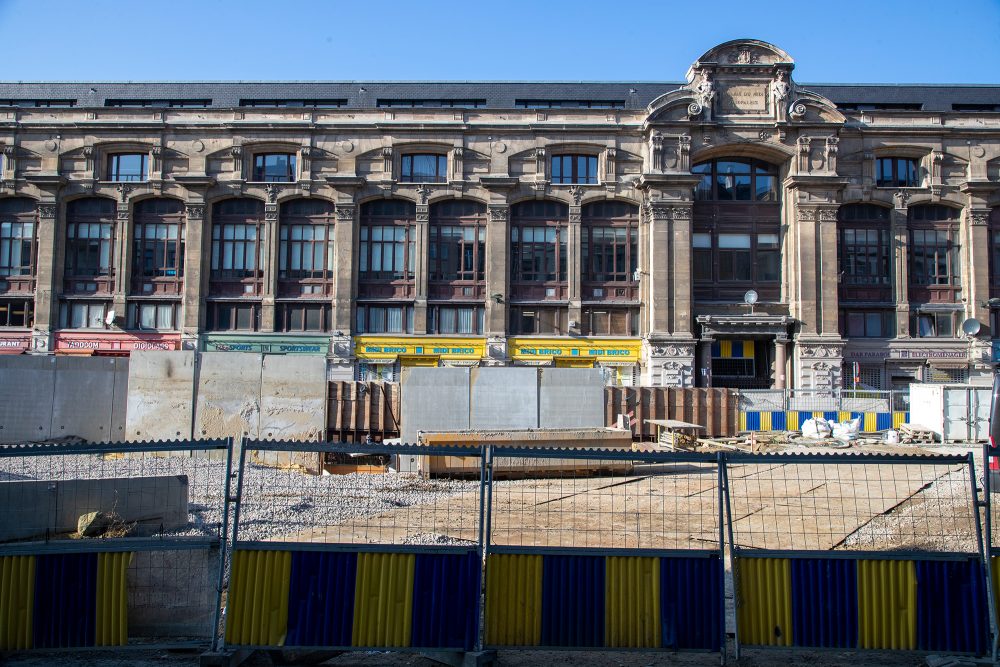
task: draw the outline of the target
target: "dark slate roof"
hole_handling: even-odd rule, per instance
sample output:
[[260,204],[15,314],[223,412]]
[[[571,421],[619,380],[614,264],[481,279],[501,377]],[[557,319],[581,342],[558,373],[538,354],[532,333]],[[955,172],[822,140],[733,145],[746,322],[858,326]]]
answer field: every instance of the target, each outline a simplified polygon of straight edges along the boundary
[[[515,100],[623,101],[625,108],[640,109],[659,96],[680,86],[681,82],[402,82],[249,82],[0,82],[0,105],[23,100],[72,100],[77,107],[104,107],[107,100],[210,100],[213,108],[237,107],[243,99],[347,100],[345,106],[351,108],[372,108],[382,99],[470,100],[485,101],[485,108],[515,108]],[[953,104],[981,104],[1000,105],[1000,85],[892,84],[799,84],[838,103],[867,104],[918,104],[926,111],[951,111]]]

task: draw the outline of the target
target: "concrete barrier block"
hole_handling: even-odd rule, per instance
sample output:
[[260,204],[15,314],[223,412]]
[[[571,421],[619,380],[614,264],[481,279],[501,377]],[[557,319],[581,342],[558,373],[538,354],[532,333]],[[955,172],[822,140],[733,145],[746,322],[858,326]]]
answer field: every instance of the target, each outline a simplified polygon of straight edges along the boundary
[[538,427],[538,369],[533,367],[502,367],[494,368],[471,368],[470,381],[471,393],[470,429],[522,429]]
[[0,375],[4,379],[0,384],[0,443],[14,443],[47,439],[51,436],[56,361],[55,357],[17,355],[17,356],[0,355]]
[[195,412],[194,439],[204,439],[247,436],[255,439],[259,437],[261,373],[263,360],[261,354],[228,352],[202,352],[197,373],[197,396]]
[[189,439],[191,435],[194,412],[195,351],[138,351],[132,353],[128,371],[125,423],[127,441]]
[[539,428],[559,428],[604,427],[604,383],[603,374],[599,369],[549,368],[540,368],[539,373]]

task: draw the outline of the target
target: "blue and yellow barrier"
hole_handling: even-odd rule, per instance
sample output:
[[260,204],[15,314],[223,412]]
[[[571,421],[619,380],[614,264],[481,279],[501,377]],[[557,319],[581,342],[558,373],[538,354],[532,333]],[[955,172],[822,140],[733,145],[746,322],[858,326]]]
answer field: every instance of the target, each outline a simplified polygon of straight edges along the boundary
[[235,550],[233,556],[225,639],[227,645],[383,648],[428,648],[473,650],[478,632],[478,606],[480,566],[479,552],[445,553],[407,553]]
[[821,418],[833,421],[843,422],[861,417],[861,432],[871,433],[896,428],[909,421],[909,413],[900,411],[883,413],[835,411],[739,411],[738,421],[739,431],[767,431],[800,430],[807,419]]
[[14,650],[125,645],[127,641],[127,616],[126,571],[131,559],[131,553],[67,553],[0,557],[0,650]]
[[745,645],[861,649],[941,651],[982,654],[987,648],[989,631],[984,579],[980,561],[971,557],[967,560],[888,560],[801,558],[760,558],[740,556],[738,562],[736,615],[740,642]]
[[496,553],[488,557],[485,607],[486,645],[493,647],[526,647],[571,648],[575,647],[721,650],[723,626],[723,576],[718,554],[677,557],[658,556]]
[[712,343],[712,357],[728,359],[731,358],[746,358],[753,359],[755,356],[755,341],[751,340],[735,340],[726,339],[722,340],[717,340]]

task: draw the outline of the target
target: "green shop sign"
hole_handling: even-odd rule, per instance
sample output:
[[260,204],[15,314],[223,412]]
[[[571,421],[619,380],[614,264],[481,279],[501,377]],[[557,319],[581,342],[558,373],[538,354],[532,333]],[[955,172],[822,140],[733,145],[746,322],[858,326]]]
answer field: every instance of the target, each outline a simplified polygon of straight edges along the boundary
[[238,352],[246,352],[268,354],[326,355],[330,346],[330,338],[325,336],[290,337],[286,336],[251,336],[211,335],[203,337],[202,347],[203,351]]

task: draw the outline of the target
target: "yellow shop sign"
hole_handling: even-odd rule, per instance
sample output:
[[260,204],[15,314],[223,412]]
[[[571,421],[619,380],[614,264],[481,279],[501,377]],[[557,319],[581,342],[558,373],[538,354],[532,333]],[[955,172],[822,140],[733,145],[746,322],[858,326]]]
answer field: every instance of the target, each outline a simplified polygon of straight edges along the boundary
[[485,338],[417,337],[358,336],[355,340],[355,356],[359,359],[383,359],[395,357],[414,362],[407,365],[422,365],[416,360],[423,359],[430,363],[437,359],[479,359],[485,356]]
[[512,359],[522,361],[537,360],[541,361],[554,360],[558,366],[582,366],[589,362],[613,361],[639,363],[642,343],[640,339],[568,338],[509,338],[508,343],[508,350]]

